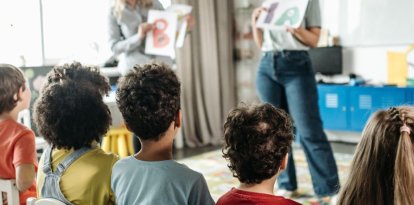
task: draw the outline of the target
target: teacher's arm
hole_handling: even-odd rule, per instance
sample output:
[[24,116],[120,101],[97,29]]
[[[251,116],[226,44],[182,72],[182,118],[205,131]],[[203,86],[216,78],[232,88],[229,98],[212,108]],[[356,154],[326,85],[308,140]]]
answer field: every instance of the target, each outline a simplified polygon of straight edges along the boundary
[[301,42],[307,46],[312,48],[317,47],[319,41],[320,33],[320,27],[312,27],[308,28],[300,27],[296,29],[294,28],[287,28],[288,33],[289,32]]
[[260,49],[262,47],[263,39],[263,30],[260,28],[259,28],[256,26],[257,20],[262,12],[266,11],[266,8],[262,7],[259,7],[254,10],[251,17],[252,18],[251,20],[253,33],[253,37],[256,44]]
[[136,49],[142,44],[147,33],[148,32],[153,29],[153,28],[152,24],[145,23],[141,23],[136,34],[126,38],[122,35],[121,29],[115,16],[111,10],[108,17],[108,23],[109,43],[110,47],[113,53],[117,55],[121,53],[128,52],[132,51]]
[[310,0],[305,15],[304,19],[306,26],[307,27],[300,27],[296,29],[292,28],[287,28],[287,31],[291,33],[297,39],[305,45],[312,48],[317,46],[319,40],[321,27],[321,14],[319,0]]

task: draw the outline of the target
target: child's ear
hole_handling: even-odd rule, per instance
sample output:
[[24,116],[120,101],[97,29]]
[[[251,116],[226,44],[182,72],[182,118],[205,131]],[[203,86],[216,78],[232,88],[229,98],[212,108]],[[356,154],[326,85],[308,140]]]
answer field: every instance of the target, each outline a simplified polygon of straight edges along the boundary
[[21,96],[22,96],[24,91],[23,88],[24,87],[20,87],[19,91],[18,92],[14,94],[13,99],[16,101],[21,101],[22,100]]
[[177,112],[174,122],[174,126],[175,128],[179,128],[181,127],[182,119],[182,113],[181,109]]
[[288,160],[289,153],[288,155],[287,153],[284,158],[283,158],[279,169],[281,170],[285,170],[287,166]]

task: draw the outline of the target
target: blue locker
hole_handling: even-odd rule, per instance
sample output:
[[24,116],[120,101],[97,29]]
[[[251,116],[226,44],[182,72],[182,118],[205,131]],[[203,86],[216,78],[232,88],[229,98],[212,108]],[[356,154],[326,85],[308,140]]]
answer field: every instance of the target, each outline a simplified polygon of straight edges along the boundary
[[318,85],[318,100],[320,111],[321,116],[324,128],[332,130],[347,130],[347,109],[348,105],[347,104],[348,86],[326,85]]
[[414,88],[388,87],[356,86],[332,85],[318,85],[320,113],[324,124],[324,128],[330,130],[344,130],[361,132],[367,121],[372,114],[379,109],[387,109],[392,106],[409,105],[414,105]]
[[371,87],[353,87],[350,91],[350,96],[349,101],[350,99],[349,125],[349,129],[355,131],[361,131],[365,125],[369,117],[375,109],[375,104],[377,103],[376,99],[379,94],[379,91]]

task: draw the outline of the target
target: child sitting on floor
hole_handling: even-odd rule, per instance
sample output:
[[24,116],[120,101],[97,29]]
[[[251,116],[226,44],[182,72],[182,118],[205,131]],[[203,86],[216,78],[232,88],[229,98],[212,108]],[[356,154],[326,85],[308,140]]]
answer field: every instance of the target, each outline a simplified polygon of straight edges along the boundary
[[414,106],[402,106],[385,110],[380,110],[373,114],[367,123],[363,131],[361,140],[358,145],[353,159],[351,164],[350,173],[346,182],[339,193],[338,205],[366,205],[370,204],[381,205],[408,205],[414,204],[414,148],[413,144],[414,113]]
[[142,148],[136,155],[118,161],[113,168],[111,183],[112,188],[116,196],[116,203],[122,205],[145,204],[210,205],[215,203],[211,197],[204,178],[201,174],[190,169],[186,166],[173,161],[172,151],[173,141],[181,126],[180,93],[180,83],[172,70],[166,66],[154,63],[141,66],[136,65],[127,75],[120,80],[117,92],[117,100],[118,106],[125,120],[127,128],[136,134],[141,142]]
[[114,204],[114,196],[110,186],[110,180],[112,167],[118,158],[112,154],[108,154],[101,150],[98,144],[109,129],[111,118],[108,107],[103,101],[103,95],[109,91],[110,86],[106,78],[101,75],[97,68],[84,66],[78,63],[55,67],[48,75],[47,80],[34,107],[34,121],[41,134],[51,147],[45,150],[39,163],[37,183],[39,198],[55,198],[67,204],[87,204],[91,205]]
[[218,200],[217,205],[236,205],[240,204],[249,205],[253,205],[257,204],[264,205],[297,205],[300,203],[274,195],[274,186],[278,175],[286,168],[288,151],[293,139],[292,123],[290,118],[283,110],[276,108],[269,104],[264,104],[260,105],[242,106],[233,109],[229,114],[224,125],[224,129],[225,145],[223,149],[223,157],[229,161],[229,167],[233,174],[240,182],[240,187],[231,189]]
[[26,84],[25,78],[21,70],[11,65],[5,64],[0,64],[0,157],[0,179],[16,179],[16,186],[19,191],[19,198],[20,204],[26,204],[27,198],[36,196],[35,177],[37,166],[37,162],[35,144],[35,137],[33,131],[21,124],[17,122],[19,112],[30,107],[31,93],[30,88]]

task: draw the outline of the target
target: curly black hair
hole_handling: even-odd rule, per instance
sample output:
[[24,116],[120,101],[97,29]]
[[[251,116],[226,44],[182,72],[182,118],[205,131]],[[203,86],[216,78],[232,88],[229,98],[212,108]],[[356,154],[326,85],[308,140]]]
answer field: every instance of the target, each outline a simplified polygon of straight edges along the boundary
[[137,65],[125,76],[119,80],[117,92],[117,103],[127,125],[140,139],[147,140],[159,140],[163,135],[174,120],[180,108],[180,83],[175,74],[166,64],[149,63],[141,66]]
[[225,144],[223,150],[223,157],[229,161],[228,166],[232,172],[234,177],[238,178],[240,182],[248,184],[258,184],[265,180],[274,176],[278,171],[282,161],[288,152],[294,137],[293,133],[292,122],[288,114],[282,110],[274,107],[268,103],[259,105],[241,105],[231,110],[224,125],[224,130]]
[[0,64],[0,114],[12,111],[16,107],[17,103],[20,99],[14,99],[15,94],[19,93],[20,88],[26,89],[25,83],[26,81],[24,76],[21,70],[13,65],[5,64]]
[[49,72],[47,81],[34,105],[34,120],[39,132],[44,138],[53,148],[64,149],[78,149],[82,147],[90,147],[93,140],[95,140],[99,142],[104,134],[107,132],[111,123],[111,117],[110,112],[107,106],[103,101],[102,94],[108,92],[110,86],[104,77],[99,74],[98,69],[90,67],[84,67],[78,63],[67,65],[59,66]]
[[52,72],[49,72],[47,76],[47,82],[44,86],[48,86],[49,84],[56,83],[64,79],[71,79],[79,84],[84,85],[88,87],[92,87],[100,92],[101,95],[107,95],[111,88],[108,80],[105,76],[101,75],[99,71],[100,71],[98,67],[92,66],[83,65],[78,62],[74,62],[70,64],[65,64],[61,66],[55,66]]

